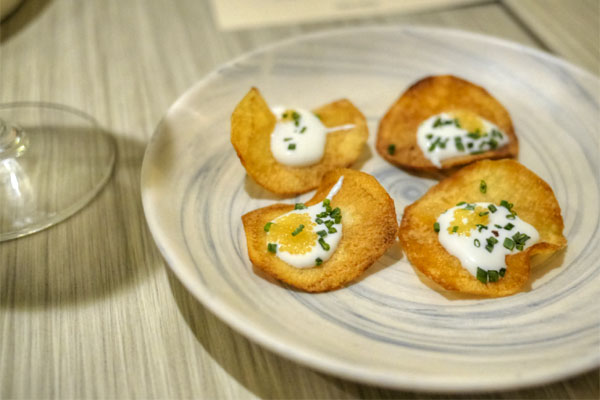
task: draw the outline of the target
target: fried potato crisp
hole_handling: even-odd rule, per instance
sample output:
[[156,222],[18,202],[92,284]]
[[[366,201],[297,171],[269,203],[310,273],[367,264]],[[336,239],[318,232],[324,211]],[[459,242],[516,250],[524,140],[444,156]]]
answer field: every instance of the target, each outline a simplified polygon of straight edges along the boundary
[[304,193],[317,187],[325,173],[334,169],[349,166],[359,158],[368,137],[368,130],[365,117],[350,101],[343,99],[323,106],[313,111],[327,128],[351,124],[355,126],[351,128],[327,133],[324,157],[316,164],[303,167],[294,167],[281,164],[272,155],[270,142],[276,119],[258,89],[252,88],[236,107],[231,118],[231,141],[239,157],[249,176],[261,186],[274,193],[284,195],[293,195]]
[[467,81],[450,75],[444,76],[431,76],[418,81],[406,90],[387,112],[380,122],[376,143],[376,149],[383,158],[397,166],[420,170],[436,170],[437,168],[423,153],[417,142],[417,131],[420,124],[431,116],[445,112],[462,112],[473,113],[497,125],[510,138],[507,145],[475,155],[462,155],[441,161],[441,170],[466,164],[483,159],[494,159],[512,157],[518,155],[518,142],[509,113],[500,103],[483,88]]
[[318,266],[306,268],[297,268],[283,261],[275,254],[268,251],[267,234],[264,228],[267,223],[294,209],[294,205],[284,204],[276,204],[250,212],[242,216],[250,259],[254,265],[279,280],[300,289],[311,292],[321,292],[339,288],[356,278],[379,258],[395,241],[398,229],[394,201],[374,177],[365,173],[349,169],[337,169],[326,174],[313,198],[305,204],[309,206],[322,202],[341,176],[344,177],[341,189],[331,200],[331,207],[341,209],[342,237],[330,258]]
[[[566,246],[566,240],[562,233],[563,229],[563,222],[559,205],[550,186],[535,174],[519,163],[513,160],[502,160],[496,161],[484,160],[465,167],[431,188],[423,197],[405,209],[401,223],[399,235],[402,246],[411,264],[445,289],[491,297],[511,295],[520,290],[529,281],[530,267],[530,257],[535,254],[556,252]],[[500,204],[503,199],[513,203],[513,209],[522,220],[534,226],[540,235],[539,241],[523,251],[508,255],[505,259],[507,265],[504,277],[495,282],[482,283],[462,266],[459,259],[448,253],[438,239],[438,234],[434,229],[434,224],[441,213],[463,201],[470,203],[485,202]],[[486,185],[485,194],[480,187],[482,179]]]

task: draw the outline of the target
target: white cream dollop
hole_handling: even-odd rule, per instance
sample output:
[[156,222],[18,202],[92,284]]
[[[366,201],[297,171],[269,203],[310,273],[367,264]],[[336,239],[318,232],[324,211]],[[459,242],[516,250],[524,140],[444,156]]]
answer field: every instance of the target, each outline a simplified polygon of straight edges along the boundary
[[[539,241],[539,234],[533,226],[521,219],[504,206],[483,202],[461,204],[449,209],[440,215],[437,220],[439,230],[438,237],[439,241],[448,252],[459,259],[463,267],[469,271],[472,275],[477,276],[477,269],[480,268],[485,271],[494,271],[499,272],[506,269],[505,257],[523,250]],[[470,219],[474,217],[472,213],[480,214],[487,212],[488,223],[470,227],[467,225]],[[457,224],[456,218],[460,216],[454,214],[458,210],[466,210],[461,213],[460,223]],[[458,226],[457,232],[453,232],[454,226]],[[517,244],[522,242],[522,247]]]
[[[317,266],[329,259],[335,251],[342,237],[342,222],[340,218],[338,223],[335,223],[335,219],[329,215],[323,217],[323,213],[327,213],[327,207],[324,201],[303,209],[297,209],[281,215],[270,223],[276,224],[290,214],[307,214],[311,220],[317,224],[314,230],[317,234],[317,239],[312,243],[309,251],[302,254],[295,254],[281,250],[281,245],[278,241],[270,242],[276,244],[276,256],[291,266],[298,268],[309,268]],[[342,186],[343,180],[343,176],[341,176],[325,198],[330,201],[338,192]],[[326,245],[320,244],[320,239]],[[269,242],[269,236],[267,236],[267,242]],[[332,229],[326,225],[330,225]],[[322,232],[319,236],[318,232]],[[321,223],[317,222],[318,219]]]
[[460,156],[471,155],[499,148],[509,143],[508,135],[500,130],[495,124],[478,116],[478,122],[482,129],[471,133],[461,125],[460,119],[450,113],[440,113],[430,117],[420,124],[417,131],[417,143],[425,156],[437,167],[441,169],[441,162],[447,159]]
[[315,114],[307,110],[301,109],[292,109],[281,106],[277,106],[272,108],[273,113],[277,119],[274,130],[271,134],[271,151],[274,157],[279,163],[290,166],[298,167],[309,166],[318,163],[324,156],[327,134],[334,131],[352,129],[355,125],[349,124],[327,128]]

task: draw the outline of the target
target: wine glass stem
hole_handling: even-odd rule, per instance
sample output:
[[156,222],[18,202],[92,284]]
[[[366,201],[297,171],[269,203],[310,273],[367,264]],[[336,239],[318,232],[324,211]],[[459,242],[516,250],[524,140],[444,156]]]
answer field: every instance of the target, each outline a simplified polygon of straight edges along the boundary
[[15,158],[22,154],[26,150],[28,143],[24,130],[1,119],[0,120],[0,159]]

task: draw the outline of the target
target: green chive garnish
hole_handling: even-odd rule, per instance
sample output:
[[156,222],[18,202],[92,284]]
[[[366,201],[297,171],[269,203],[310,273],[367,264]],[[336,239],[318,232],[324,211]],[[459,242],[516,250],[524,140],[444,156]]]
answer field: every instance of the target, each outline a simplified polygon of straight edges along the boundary
[[491,149],[496,149],[498,146],[498,142],[494,139],[490,139],[488,142],[489,145]]
[[495,213],[497,210],[497,208],[492,204],[491,203],[488,207],[489,210],[493,213]]
[[338,224],[341,222],[341,215],[336,215],[334,218],[335,223]]
[[500,226],[502,225],[494,224],[495,227],[499,229],[502,229],[504,227]]
[[293,139],[289,137],[286,138],[284,138],[284,142],[290,141]]
[[323,238],[320,238],[318,241],[322,248],[326,251],[330,250],[330,245],[325,242]]
[[479,216],[484,216],[489,214],[489,212],[487,211],[483,212],[481,212],[480,211]]
[[296,144],[292,143],[288,145],[288,149],[291,150],[295,150],[296,148]]
[[506,237],[503,243],[503,245],[504,247],[512,251],[513,250],[515,246],[515,242],[510,238]]
[[324,221],[320,218],[316,218],[315,221],[317,224],[323,224]]
[[478,239],[474,239],[474,246],[479,248],[480,246],[480,241]]
[[324,198],[322,205],[323,203],[324,208],[325,207],[329,205],[330,205],[330,199],[326,198],[325,200]]
[[454,136],[455,146],[458,151],[465,151],[465,149],[464,144],[463,144],[460,136],[456,136],[455,138]]
[[316,258],[315,263],[316,266],[320,266],[323,262],[324,261],[320,258]]
[[292,236],[296,236],[297,235],[304,229],[304,225],[302,224],[301,224],[292,232]]
[[485,152],[483,151],[473,151],[469,153],[472,155],[477,155],[482,154]]
[[509,214],[505,216],[507,217],[506,218],[510,220],[515,220],[516,216],[513,214]]
[[317,113],[314,113],[314,114],[320,121],[322,119],[321,115]]
[[277,244],[275,243],[268,243],[267,250],[272,253],[276,253],[277,249]]
[[475,209],[475,205],[471,204],[467,204],[464,209],[473,211]]
[[511,223],[507,223],[504,227],[504,229],[509,230],[510,230],[515,226]]
[[434,135],[431,133],[430,133],[426,135],[427,140],[428,139],[432,139]]
[[506,269],[505,268],[501,268],[499,272],[500,277],[504,277],[506,272]]
[[435,222],[434,225],[434,230],[435,232],[439,232],[440,230],[440,226],[438,222]]
[[492,253],[493,249],[493,245],[487,244],[485,247],[485,248],[488,252]]
[[453,121],[455,126],[458,128],[461,128],[460,122],[459,122],[458,118],[455,118]]
[[495,237],[492,236],[486,239],[486,240],[488,244],[494,245],[499,242],[498,241]]
[[305,209],[308,207],[302,203],[297,203],[296,202],[294,210],[295,209],[296,210],[301,209]]
[[305,125],[300,131],[300,133],[304,133],[306,130],[307,129]]
[[264,229],[265,232],[269,232],[270,228],[273,223],[274,222],[269,222],[265,224]]
[[513,206],[513,204],[505,200],[501,200],[500,205],[504,207],[510,211]]
[[319,235],[320,237],[324,237],[327,236],[327,231],[323,230],[318,231],[316,232],[318,236]]
[[488,276],[488,272],[478,267],[477,270],[476,276],[479,281],[485,284],[487,284]]
[[441,124],[441,118],[438,117],[434,122],[433,127],[436,128],[440,126]]
[[458,203],[457,202],[456,206],[460,206],[468,203],[464,202],[466,201],[462,201]]
[[330,220],[325,221],[324,223],[327,228],[331,228],[334,223],[334,221]]
[[393,155],[395,154],[395,150],[396,148],[395,144],[390,144],[387,149],[387,151],[389,155]]
[[332,227],[329,227],[328,229],[328,233],[333,234],[331,233],[335,233],[337,232],[336,228]]
[[458,231],[459,227],[457,226],[453,226],[452,231],[453,233]]
[[328,213],[326,212],[322,212],[316,215],[319,218],[324,218],[328,216]]
[[490,270],[489,272],[488,270],[488,276],[489,282],[497,282],[499,279],[499,274],[498,272],[494,270]]
[[441,141],[441,137],[437,137],[433,143],[432,143],[428,149],[428,152],[432,152],[435,148],[440,142]]
[[485,194],[487,190],[487,185],[485,181],[483,180],[481,180],[480,183],[480,192]]

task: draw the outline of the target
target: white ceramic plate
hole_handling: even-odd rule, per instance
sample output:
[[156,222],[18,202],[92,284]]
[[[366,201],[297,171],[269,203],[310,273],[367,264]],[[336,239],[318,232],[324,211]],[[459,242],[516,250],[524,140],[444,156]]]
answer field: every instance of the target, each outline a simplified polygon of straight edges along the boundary
[[[514,388],[556,380],[599,365],[600,287],[598,142],[600,84],[597,77],[544,53],[498,39],[458,31],[411,27],[349,29],[305,36],[256,51],[226,64],[192,87],[169,109],[149,144],[143,164],[142,191],[145,214],[153,236],[167,262],[188,290],[213,312],[245,336],[282,355],[319,370],[350,379],[395,388],[442,391],[469,391]],[[535,270],[530,289],[510,297],[490,300],[457,298],[451,293],[433,290],[425,284],[395,246],[358,281],[344,289],[322,294],[308,294],[292,290],[257,273],[249,262],[240,216],[248,211],[280,201],[291,203],[309,198],[310,194],[294,199],[279,200],[249,180],[230,143],[230,113],[252,85],[260,88],[268,103],[313,108],[344,96],[365,113],[370,127],[369,152],[360,168],[376,177],[394,198],[400,219],[404,207],[420,197],[435,181],[414,176],[383,161],[373,149],[379,119],[409,84],[428,74],[455,74],[488,88],[510,111],[521,143],[519,160],[552,185],[563,211],[568,249]]]

